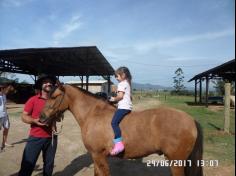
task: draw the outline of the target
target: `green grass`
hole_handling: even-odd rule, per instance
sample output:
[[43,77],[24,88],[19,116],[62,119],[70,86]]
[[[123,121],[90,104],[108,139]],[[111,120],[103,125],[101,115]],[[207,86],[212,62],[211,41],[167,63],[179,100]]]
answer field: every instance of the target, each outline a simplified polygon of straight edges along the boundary
[[219,108],[215,110],[211,110],[211,109],[204,106],[192,106],[187,104],[186,102],[193,102],[195,97],[179,96],[168,96],[165,101],[161,100],[162,104],[180,109],[188,113],[189,114],[200,123],[203,129],[204,137],[204,159],[210,159],[219,160],[219,163],[223,165],[234,164],[235,162],[235,124],[235,111],[231,109],[230,126],[230,130],[231,134],[225,134],[222,130],[224,126],[224,112],[223,108]]

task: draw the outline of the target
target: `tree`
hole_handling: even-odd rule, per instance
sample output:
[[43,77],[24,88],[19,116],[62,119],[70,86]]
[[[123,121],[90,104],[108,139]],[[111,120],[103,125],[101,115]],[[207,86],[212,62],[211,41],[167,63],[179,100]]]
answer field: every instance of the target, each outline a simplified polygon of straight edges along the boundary
[[7,72],[0,72],[0,76],[2,80],[5,79],[10,80],[16,83],[19,83],[19,78],[16,78],[16,74]]
[[[216,91],[217,95],[223,96],[225,94],[225,90],[224,85],[225,87],[225,81],[222,79],[214,79],[216,80],[212,80],[212,83],[215,85],[213,86]],[[231,95],[235,95],[235,82],[232,82],[231,85]]]
[[225,92],[225,91],[224,87],[225,83],[222,79],[218,79],[216,80],[217,79],[213,80],[212,79],[213,87],[215,90],[217,94],[218,95],[223,96]]
[[178,94],[185,89],[185,87],[183,83],[184,83],[184,74],[182,69],[180,68],[179,68],[175,71],[175,75],[177,75],[173,77],[174,81],[173,80],[175,92]]

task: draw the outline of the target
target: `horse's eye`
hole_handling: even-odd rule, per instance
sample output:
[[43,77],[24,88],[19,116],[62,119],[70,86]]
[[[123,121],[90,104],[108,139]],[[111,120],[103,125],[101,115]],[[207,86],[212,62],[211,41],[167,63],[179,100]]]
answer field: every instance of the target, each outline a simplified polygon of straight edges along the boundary
[[51,96],[50,95],[50,99],[57,99],[55,98],[60,97],[61,94],[56,94]]
[[56,96],[51,96],[50,99],[56,99]]

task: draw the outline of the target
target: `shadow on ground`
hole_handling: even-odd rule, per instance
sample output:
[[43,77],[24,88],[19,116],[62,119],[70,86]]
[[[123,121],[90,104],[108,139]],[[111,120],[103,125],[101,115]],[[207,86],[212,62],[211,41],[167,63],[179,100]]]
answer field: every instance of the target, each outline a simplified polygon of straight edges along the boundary
[[26,138],[24,139],[23,139],[19,141],[12,143],[12,145],[18,145],[16,144],[26,143],[28,139]]
[[93,162],[91,156],[87,153],[82,155],[81,155],[73,160],[69,165],[68,165],[61,171],[54,173],[53,176],[65,176],[63,175],[72,176],[74,175],[81,170],[86,167],[89,167]]
[[[137,159],[127,160],[116,158],[109,158],[108,160],[110,168],[111,174],[111,176],[121,176],[119,175],[126,176],[154,176],[170,176],[170,168],[166,167],[147,167],[147,164],[142,161],[142,159]],[[93,170],[93,167],[89,166],[93,163],[91,156],[87,153],[78,157],[75,159],[61,171],[54,173],[53,176],[62,176],[66,175],[69,176],[73,176],[84,168],[89,168]]]

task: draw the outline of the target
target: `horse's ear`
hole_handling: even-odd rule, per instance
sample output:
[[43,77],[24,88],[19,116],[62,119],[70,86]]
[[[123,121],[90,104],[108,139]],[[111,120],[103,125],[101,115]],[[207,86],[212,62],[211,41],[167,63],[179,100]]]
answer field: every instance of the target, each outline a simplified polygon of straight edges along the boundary
[[65,88],[64,88],[62,83],[59,87],[60,90],[64,92],[65,90]]
[[57,78],[56,83],[57,87],[62,91],[64,91],[65,90],[63,86],[63,82],[62,84]]

